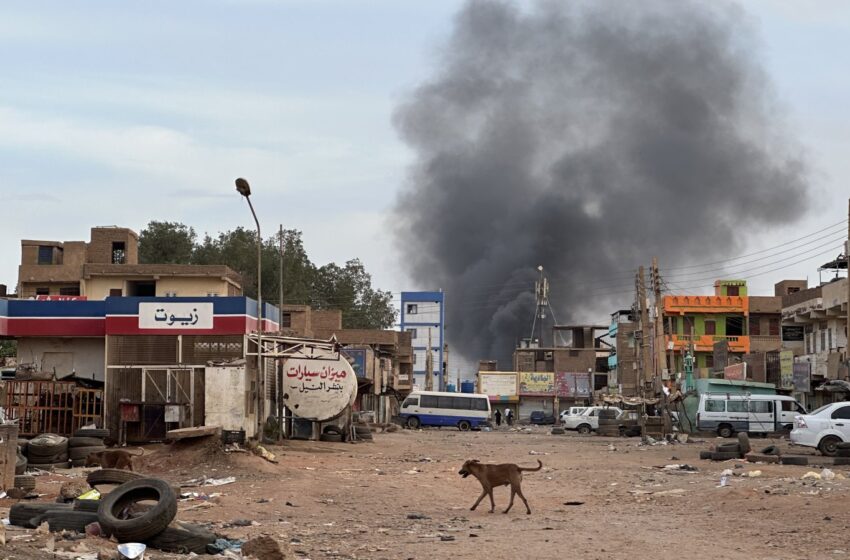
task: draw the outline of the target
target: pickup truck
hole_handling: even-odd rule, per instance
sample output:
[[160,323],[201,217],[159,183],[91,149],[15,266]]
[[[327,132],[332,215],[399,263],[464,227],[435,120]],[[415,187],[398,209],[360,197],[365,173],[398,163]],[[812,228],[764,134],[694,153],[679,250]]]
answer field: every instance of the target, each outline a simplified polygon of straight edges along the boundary
[[618,417],[622,411],[619,407],[607,407],[596,406],[588,407],[581,415],[575,416],[568,416],[562,419],[564,429],[576,430],[581,434],[587,434],[594,430],[598,429],[599,425],[599,421],[598,412],[604,409],[613,410]]

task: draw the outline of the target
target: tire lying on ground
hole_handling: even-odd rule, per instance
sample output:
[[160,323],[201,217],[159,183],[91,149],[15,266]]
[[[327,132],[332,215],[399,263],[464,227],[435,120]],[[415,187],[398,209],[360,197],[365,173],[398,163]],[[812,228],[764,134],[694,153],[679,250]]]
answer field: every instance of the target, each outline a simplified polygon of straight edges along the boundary
[[27,503],[22,502],[11,505],[9,516],[10,524],[23,527],[32,528],[38,527],[32,521],[52,509],[63,509],[67,511],[71,511],[71,507],[53,503]]
[[30,440],[27,446],[27,454],[30,459],[39,458],[48,458],[59,455],[63,453],[67,453],[68,445],[68,438],[54,434],[42,434]]
[[721,444],[717,445],[716,450],[718,452],[734,452],[740,454],[742,450],[738,443],[728,443],[726,444]]
[[762,449],[759,453],[765,455],[774,455],[779,456],[781,453],[778,447],[774,445],[772,445]]
[[808,465],[808,457],[804,456],[782,456],[780,459],[781,464],[788,465]]
[[716,451],[711,454],[711,459],[715,461],[723,461],[733,459],[737,459],[741,458],[741,454],[738,452],[732,452]]
[[343,440],[342,435],[333,433],[324,433],[320,435],[320,441],[329,442],[342,442]]
[[206,545],[214,543],[217,539],[217,535],[200,526],[176,521],[171,525],[156,535],[145,540],[144,543],[153,548],[166,552],[186,554],[193,553],[202,555],[207,553]]
[[[175,493],[166,481],[152,478],[140,478],[123,484],[102,498],[97,516],[100,524],[105,533],[114,537],[120,542],[141,542],[162,532],[175,518],[177,511],[177,502]],[[125,508],[142,501],[156,501],[155,505],[137,517],[122,520],[121,515]]]
[[131,471],[116,469],[99,469],[88,473],[86,480],[89,485],[93,487],[97,485],[108,485],[123,484],[133,480],[141,479],[144,476]]
[[838,456],[836,456],[833,461],[834,466],[845,466],[850,465],[850,457]]
[[77,447],[73,447],[69,449],[69,457],[71,461],[78,460],[85,460],[91,453],[95,453],[105,451],[107,447],[100,445],[102,446],[93,446]]
[[22,454],[26,455],[28,447],[29,440],[23,439],[19,439],[18,438],[17,443],[19,449]]
[[108,438],[111,432],[107,429],[80,429],[74,432],[74,437],[89,437],[103,439]]
[[16,475],[14,478],[14,487],[29,491],[34,490],[36,485],[36,480],[34,476],[28,475],[22,474],[24,475]]
[[80,533],[85,532],[85,527],[90,524],[98,521],[98,514],[93,512],[74,510],[54,510],[50,509],[41,519],[42,522],[47,521],[50,532],[58,532],[64,530],[74,531]]
[[700,459],[704,460],[708,460],[712,459],[712,456],[714,452],[710,451],[700,451],[699,456]]
[[752,453],[746,454],[745,459],[749,462],[758,463],[756,462],[777,464],[781,461],[779,455]]
[[82,447],[100,446],[104,446],[103,439],[95,437],[81,437],[75,436],[70,438],[69,439],[69,448]]
[[748,434],[745,432],[739,432],[737,435],[738,443],[740,450],[742,454],[747,454],[752,450]]

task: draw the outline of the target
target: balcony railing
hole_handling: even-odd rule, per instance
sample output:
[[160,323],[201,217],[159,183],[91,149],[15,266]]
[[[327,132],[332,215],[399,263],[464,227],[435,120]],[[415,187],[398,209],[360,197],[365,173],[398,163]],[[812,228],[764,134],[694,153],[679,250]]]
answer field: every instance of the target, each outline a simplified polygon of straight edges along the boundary
[[[692,342],[697,351],[708,351],[712,350],[715,343],[724,341],[728,342],[730,351],[738,353],[748,353],[750,350],[750,337],[744,336],[695,335],[672,335],[672,341],[676,350],[687,348]],[[666,340],[670,341],[671,337],[668,335]]]

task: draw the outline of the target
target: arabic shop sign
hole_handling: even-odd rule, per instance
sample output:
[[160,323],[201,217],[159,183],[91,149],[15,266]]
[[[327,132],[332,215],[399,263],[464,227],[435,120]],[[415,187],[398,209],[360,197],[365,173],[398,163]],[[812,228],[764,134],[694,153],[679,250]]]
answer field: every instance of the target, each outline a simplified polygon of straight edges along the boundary
[[283,398],[288,408],[298,417],[319,421],[332,419],[344,411],[347,406],[353,403],[357,393],[357,381],[354,370],[346,357],[336,352],[307,348],[303,353],[287,359],[284,364]]
[[520,395],[541,395],[546,396],[554,394],[555,386],[555,374],[552,372],[520,372]]
[[139,307],[139,329],[213,329],[213,302],[196,302],[192,303],[180,302],[140,302]]

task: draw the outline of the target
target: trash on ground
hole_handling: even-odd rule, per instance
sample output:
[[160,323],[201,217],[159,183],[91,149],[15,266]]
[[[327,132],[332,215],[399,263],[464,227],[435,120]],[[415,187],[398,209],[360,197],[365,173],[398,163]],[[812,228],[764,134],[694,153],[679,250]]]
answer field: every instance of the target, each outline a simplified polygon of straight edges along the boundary
[[140,560],[144,557],[144,553],[146,549],[146,545],[139,543],[126,543],[118,545],[117,549],[122,559],[133,560]]

